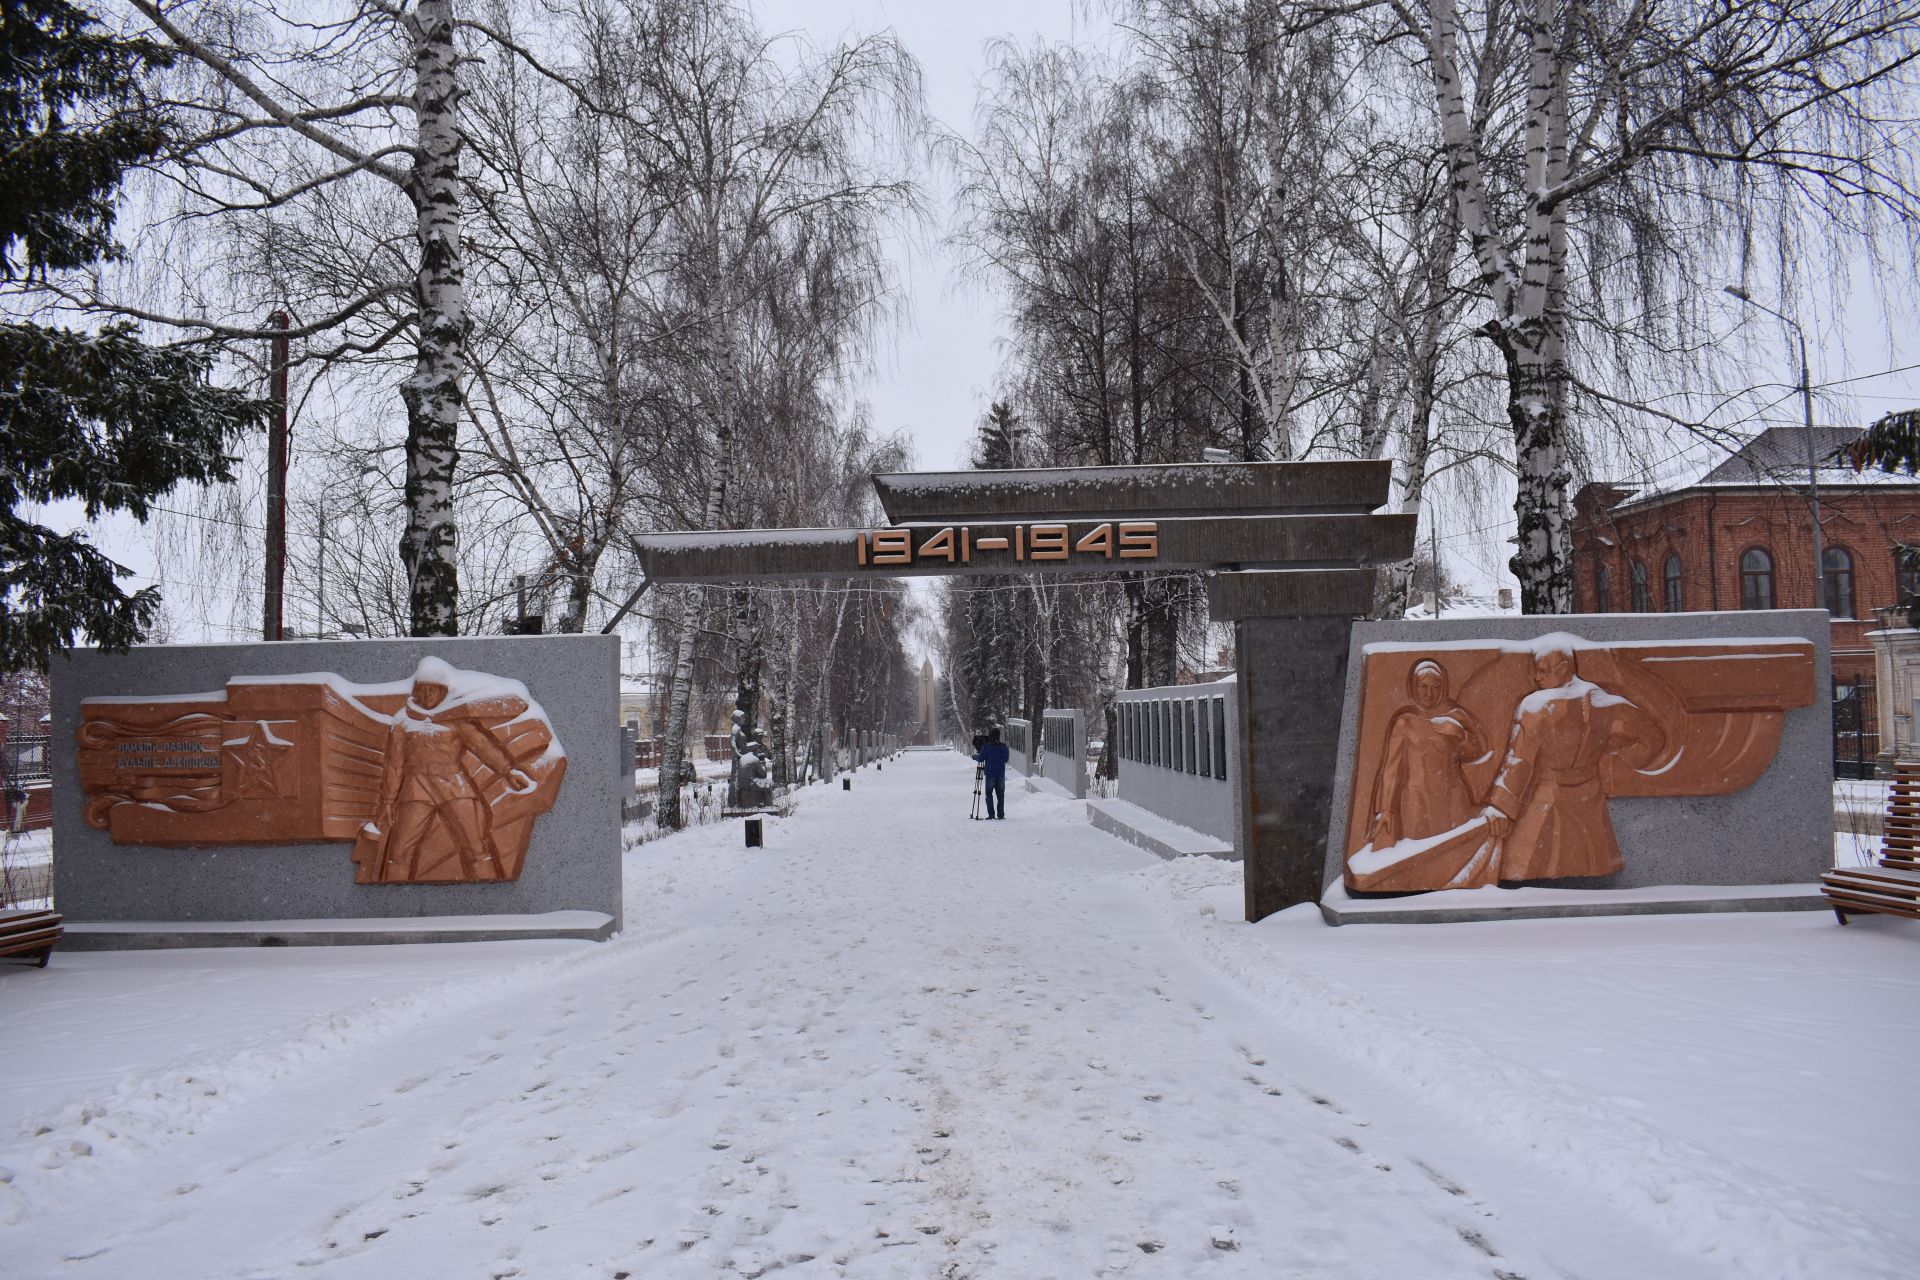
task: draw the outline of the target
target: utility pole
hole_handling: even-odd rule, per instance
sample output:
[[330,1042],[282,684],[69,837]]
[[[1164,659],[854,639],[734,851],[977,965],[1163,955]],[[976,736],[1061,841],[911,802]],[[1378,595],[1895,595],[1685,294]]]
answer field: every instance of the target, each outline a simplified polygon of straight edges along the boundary
[[326,619],[325,584],[325,559],[327,543],[327,527],[325,510],[323,505],[317,512],[318,526],[316,564],[317,604],[315,632],[317,638],[328,638]]
[[1434,597],[1434,614],[1436,621],[1441,617],[1442,611],[1440,584],[1440,565],[1437,532],[1437,517],[1430,520],[1430,537],[1431,559],[1430,576]]
[[1723,291],[1748,305],[1779,319],[1791,328],[1798,343],[1800,358],[1799,390],[1802,398],[1805,446],[1809,486],[1816,593],[1813,608],[1827,608],[1827,599],[1817,462],[1813,440],[1813,422],[1809,365],[1804,332],[1793,319],[1778,311],[1759,303],[1745,290],[1728,284]]
[[270,398],[273,408],[269,434],[267,468],[265,574],[263,598],[263,639],[270,642],[284,639],[284,587],[286,544],[285,506],[288,441],[288,385],[289,341],[285,332],[291,323],[287,312],[277,309],[268,316],[268,327],[281,331],[270,339]]

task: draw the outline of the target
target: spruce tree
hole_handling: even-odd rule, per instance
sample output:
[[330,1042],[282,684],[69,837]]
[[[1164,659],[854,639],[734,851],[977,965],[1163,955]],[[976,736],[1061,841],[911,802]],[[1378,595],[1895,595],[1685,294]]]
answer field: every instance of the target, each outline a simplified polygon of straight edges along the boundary
[[[122,569],[78,534],[62,534],[23,515],[19,507],[77,498],[89,520],[122,510],[145,522],[153,501],[183,481],[201,483],[232,479],[231,444],[262,419],[264,403],[209,384],[210,352],[146,345],[126,323],[87,332],[22,320],[0,324],[0,651],[0,670],[39,669],[80,635],[107,648],[122,649],[141,638],[157,611],[160,598],[152,587],[127,595],[115,580]],[[18,314],[53,273],[87,267],[120,255],[112,236],[115,198],[124,172],[161,154],[167,142],[166,120],[145,101],[141,82],[168,57],[158,46],[117,37],[66,0],[0,0],[0,284]]]
[[[1013,578],[991,574],[965,586],[970,637],[961,659],[974,733],[1004,722],[1022,703],[1013,676],[1020,638],[1014,626]],[[981,424],[973,464],[977,470],[999,470],[1013,467],[1014,438],[1019,432],[1019,423],[1008,403],[995,400]]]

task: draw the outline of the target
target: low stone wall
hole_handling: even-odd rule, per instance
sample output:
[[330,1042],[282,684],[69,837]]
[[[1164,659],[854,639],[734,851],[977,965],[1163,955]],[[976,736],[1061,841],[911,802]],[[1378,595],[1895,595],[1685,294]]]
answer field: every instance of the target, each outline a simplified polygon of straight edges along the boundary
[[1085,799],[1087,782],[1086,759],[1086,744],[1083,713],[1076,709],[1059,709],[1043,712],[1040,769],[1041,776],[1063,789],[1075,799]]
[[[558,636],[140,647],[122,656],[82,649],[55,663],[52,746],[58,902],[69,922],[251,922],[604,913],[604,933],[619,928],[621,913],[620,801],[632,788],[618,740],[618,637]],[[180,848],[115,838],[88,820],[77,736],[86,699],[104,699],[93,711],[125,702],[129,723],[168,702],[259,688],[258,700],[340,707],[352,703],[352,687],[391,685],[404,694],[418,663],[433,656],[464,672],[520,682],[545,715],[566,758],[548,809],[533,818],[518,879],[488,882],[356,883],[355,832],[366,799],[341,799],[342,768],[358,777],[355,794],[385,786],[383,751],[315,730],[317,711],[231,710],[224,743],[218,729],[169,726],[153,729],[150,743],[122,740],[106,748],[115,769],[200,770],[197,790],[157,805],[184,832],[217,830],[223,843]],[[387,714],[354,703],[346,708],[367,723],[387,724]],[[324,774],[304,768],[318,753],[333,761]],[[423,765],[420,784],[432,791],[438,784]],[[187,793],[187,782],[153,781]],[[552,764],[528,763],[527,769],[551,773]]]
[[1122,691],[1117,699],[1119,798],[1165,819],[1233,844],[1235,840],[1234,778],[1241,756],[1236,686],[1231,679],[1208,684],[1172,686]]

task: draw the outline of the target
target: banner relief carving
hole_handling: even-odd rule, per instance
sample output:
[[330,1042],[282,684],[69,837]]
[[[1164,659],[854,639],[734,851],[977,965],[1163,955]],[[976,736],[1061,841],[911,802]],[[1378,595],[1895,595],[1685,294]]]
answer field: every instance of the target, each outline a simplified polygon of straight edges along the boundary
[[1624,865],[1607,807],[1610,796],[1716,796],[1744,789],[1764,772],[1778,748],[1786,709],[1814,702],[1814,648],[1804,640],[1592,643],[1561,632],[1530,642],[1462,642],[1455,646],[1369,645],[1363,658],[1360,729],[1345,848],[1345,883],[1359,891],[1417,891],[1614,874]]
[[89,824],[108,831],[116,843],[175,847],[350,842],[356,883],[375,884],[513,881],[522,872],[535,820],[552,808],[565,775],[566,756],[545,713],[520,682],[460,669],[431,656],[420,663],[410,681],[357,685],[331,673],[234,678],[223,691],[161,698],[87,698],[77,732],[79,773]]

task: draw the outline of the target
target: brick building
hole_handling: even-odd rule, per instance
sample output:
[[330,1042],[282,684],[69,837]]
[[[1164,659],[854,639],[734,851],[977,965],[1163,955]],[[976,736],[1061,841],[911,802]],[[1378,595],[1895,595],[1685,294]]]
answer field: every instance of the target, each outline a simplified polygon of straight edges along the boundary
[[[1660,612],[1809,607],[1816,606],[1804,430],[1770,427],[1728,459],[1685,487],[1655,491],[1597,482],[1584,486],[1575,496],[1574,557],[1578,612]],[[1920,544],[1920,479],[1854,469],[1825,461],[1863,434],[1855,428],[1815,428],[1819,485],[1835,678],[1873,677],[1873,652],[1864,635],[1876,626],[1873,610],[1894,605],[1917,584],[1903,580],[1894,558],[1895,543]]]

